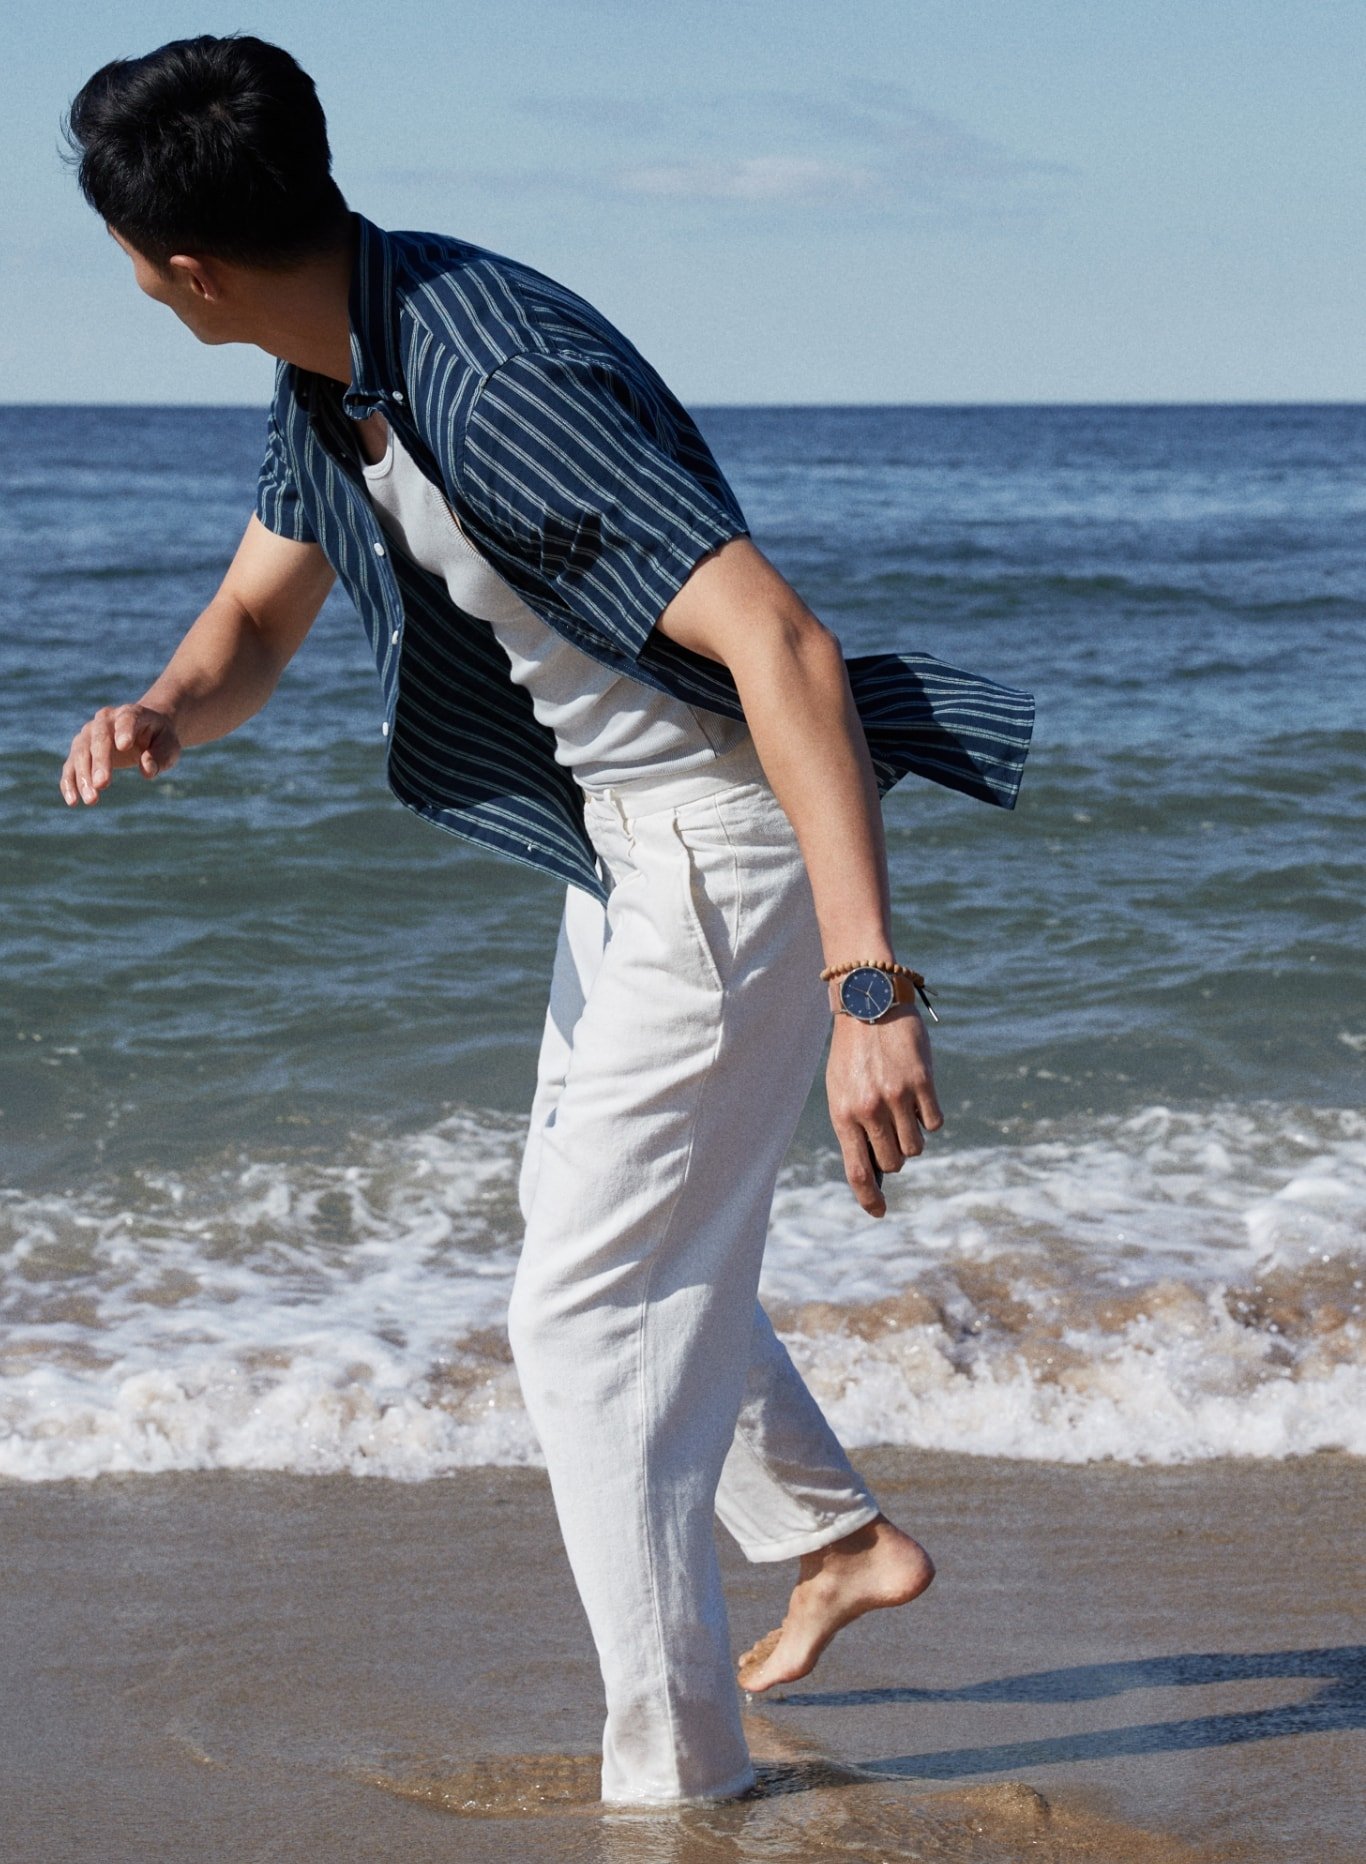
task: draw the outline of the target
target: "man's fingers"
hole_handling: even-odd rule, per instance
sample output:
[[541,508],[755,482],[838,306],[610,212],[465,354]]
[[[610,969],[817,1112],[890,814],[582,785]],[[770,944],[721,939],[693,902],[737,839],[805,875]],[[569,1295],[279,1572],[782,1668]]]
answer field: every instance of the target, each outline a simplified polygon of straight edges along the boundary
[[145,743],[154,728],[151,718],[134,706],[126,705],[115,711],[113,722],[113,736],[115,747],[125,752],[133,749],[140,739]]
[[880,1102],[877,1106],[861,1110],[857,1115],[876,1163],[884,1173],[897,1173],[901,1168],[908,1151],[901,1143],[891,1109]]
[[92,720],[89,727],[90,755],[90,781],[97,790],[106,787],[111,780],[114,754],[112,715],[107,708],[102,708]]
[[59,787],[64,800],[68,806],[74,806],[79,799],[79,790],[77,784],[74,747],[64,762],[59,779]]
[[115,769],[137,765],[145,777],[153,777],[177,763],[180,747],[171,722],[165,715],[136,703],[117,707],[102,707],[74,737],[58,783],[66,803],[98,801],[99,792],[110,784]]
[[140,708],[130,707],[125,709],[128,715],[123,722],[126,747],[136,755],[137,765],[144,777],[154,777],[161,767],[160,742],[166,736],[165,721],[160,715],[144,711]]
[[128,761],[142,761],[143,754],[150,750],[157,764],[165,762],[165,748],[174,735],[170,721],[164,714],[139,704],[131,704],[118,708],[114,716],[114,742],[121,752],[134,754]]
[[120,763],[142,763],[144,754],[151,749],[155,755],[156,740],[166,731],[166,721],[163,715],[136,704],[129,704],[115,709],[112,718],[112,741],[120,755],[116,761]]
[[74,737],[67,767],[70,783],[69,801],[74,802],[78,798],[87,803],[96,802],[98,793],[90,779],[89,728],[84,728]]
[[920,1123],[926,1131],[937,1131],[944,1125],[944,1117],[937,1101],[932,1083],[927,1082],[922,1086],[917,1085],[917,1096]]
[[92,718],[90,726],[92,757],[98,766],[102,753],[106,756],[110,770],[139,761],[141,751],[152,746],[157,736],[165,730],[167,722],[163,715],[138,704],[127,704],[117,707],[102,707]]
[[852,1124],[841,1123],[837,1128],[837,1136],[841,1147],[846,1177],[859,1204],[873,1216],[880,1217],[886,1213],[886,1201],[877,1183],[873,1168],[873,1159],[866,1136],[862,1128]]
[[897,1139],[907,1157],[919,1156],[923,1150],[923,1132],[937,1131],[945,1123],[931,1082],[927,1076],[913,1080],[895,1104]]

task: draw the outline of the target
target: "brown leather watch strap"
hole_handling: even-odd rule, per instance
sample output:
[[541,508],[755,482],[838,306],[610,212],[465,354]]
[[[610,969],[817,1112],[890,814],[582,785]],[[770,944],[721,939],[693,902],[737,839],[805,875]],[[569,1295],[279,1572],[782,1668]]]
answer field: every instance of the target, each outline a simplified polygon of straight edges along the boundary
[[[900,1004],[916,1002],[916,987],[910,974],[904,973],[887,973],[893,986],[893,1003],[888,1009]],[[849,1015],[840,999],[840,990],[845,973],[828,980],[829,1001],[833,1013]]]

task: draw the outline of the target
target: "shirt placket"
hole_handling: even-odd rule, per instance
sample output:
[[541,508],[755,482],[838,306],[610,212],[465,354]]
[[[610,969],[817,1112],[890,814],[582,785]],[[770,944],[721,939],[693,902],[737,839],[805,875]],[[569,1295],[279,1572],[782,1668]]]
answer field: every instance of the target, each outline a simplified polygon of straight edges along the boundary
[[[385,707],[379,729],[387,745],[392,745],[400,681],[399,677],[405,616],[402,593],[393,565],[389,543],[360,475],[357,442],[347,415],[332,399],[322,398],[313,424],[317,440],[343,475],[352,504],[357,534],[366,541],[373,559],[371,570],[379,585],[378,605],[365,604],[361,614],[379,674]],[[389,403],[400,407],[405,399],[400,391],[391,391],[387,397],[366,397],[362,405],[367,414]]]

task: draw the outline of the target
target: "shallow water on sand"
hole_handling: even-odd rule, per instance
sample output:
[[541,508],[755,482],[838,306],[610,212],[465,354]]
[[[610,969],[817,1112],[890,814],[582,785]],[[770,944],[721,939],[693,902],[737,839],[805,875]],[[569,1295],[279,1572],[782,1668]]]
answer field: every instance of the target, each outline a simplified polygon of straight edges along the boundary
[[[0,1641],[9,1686],[0,1698],[8,1851],[24,1859],[179,1864],[187,1855],[240,1864],[422,1864],[524,1860],[531,1864],[771,1864],[798,1859],[1007,1864],[1030,1858],[1173,1864],[1358,1864],[1366,1761],[1366,1663],[1356,1555],[1366,1518],[1359,1462],[1342,1456],[1168,1468],[1089,1468],[882,1450],[862,1460],[882,1505],[924,1539],[939,1565],[934,1585],[909,1608],[874,1615],[839,1635],[812,1677],[749,1705],[746,1724],[763,1791],[742,1804],[641,1814],[596,1805],[601,1687],[540,1472],[482,1469],[420,1483],[219,1472],[0,1485]],[[791,1566],[747,1567],[727,1541],[722,1549],[734,1649],[742,1649],[782,1612]]]

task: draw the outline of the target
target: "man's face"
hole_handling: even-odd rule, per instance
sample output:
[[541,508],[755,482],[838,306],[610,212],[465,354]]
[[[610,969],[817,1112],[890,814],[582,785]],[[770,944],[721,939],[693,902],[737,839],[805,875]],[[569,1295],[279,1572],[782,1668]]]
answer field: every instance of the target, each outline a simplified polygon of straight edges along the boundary
[[111,236],[132,261],[135,281],[144,294],[168,306],[202,343],[217,344],[240,339],[231,327],[231,312],[223,294],[223,270],[212,261],[178,255],[172,256],[165,268],[158,267],[126,241],[112,226],[107,229]]

